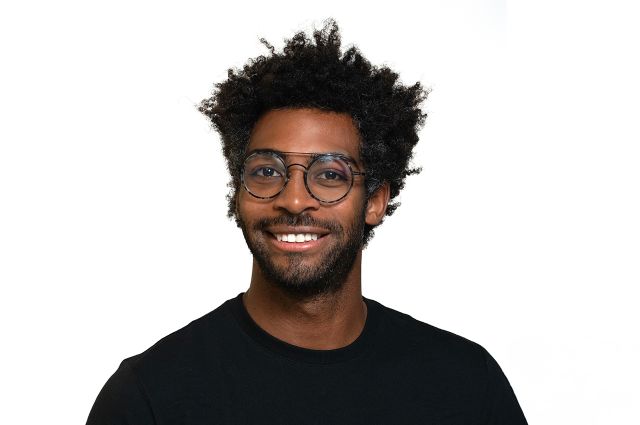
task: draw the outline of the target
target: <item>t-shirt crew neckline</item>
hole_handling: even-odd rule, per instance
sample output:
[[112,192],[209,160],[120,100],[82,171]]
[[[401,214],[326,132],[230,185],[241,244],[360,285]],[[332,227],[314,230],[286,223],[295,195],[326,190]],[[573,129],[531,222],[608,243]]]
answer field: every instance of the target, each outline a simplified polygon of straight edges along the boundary
[[380,310],[376,302],[362,297],[367,307],[367,315],[362,332],[351,344],[337,349],[325,350],[308,349],[290,344],[275,337],[265,331],[251,318],[244,305],[242,299],[242,291],[238,296],[230,300],[229,305],[231,312],[244,332],[254,341],[275,353],[304,363],[323,364],[331,364],[343,362],[357,357],[366,351],[372,344],[378,325]]

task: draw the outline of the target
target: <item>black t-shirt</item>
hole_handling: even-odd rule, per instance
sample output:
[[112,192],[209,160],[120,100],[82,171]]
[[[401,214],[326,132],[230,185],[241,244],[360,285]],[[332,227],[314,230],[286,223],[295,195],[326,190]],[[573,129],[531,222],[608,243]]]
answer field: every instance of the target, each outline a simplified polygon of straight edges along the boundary
[[360,336],[348,346],[333,350],[313,350],[293,346],[275,338],[258,327],[246,311],[240,293],[210,313],[163,339],[143,353],[125,360],[100,392],[87,421],[87,425],[252,424],[355,424],[520,425],[526,422],[512,389],[495,360],[478,344],[421,322],[364,297],[368,309],[366,323]]

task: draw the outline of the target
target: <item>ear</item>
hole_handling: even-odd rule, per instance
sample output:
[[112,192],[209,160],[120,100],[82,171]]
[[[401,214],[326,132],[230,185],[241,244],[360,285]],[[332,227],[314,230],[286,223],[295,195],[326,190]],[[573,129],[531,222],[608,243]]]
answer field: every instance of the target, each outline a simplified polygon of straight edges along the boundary
[[370,197],[367,203],[365,214],[365,221],[368,225],[375,226],[381,223],[385,215],[390,196],[390,189],[389,184],[386,182],[376,190]]

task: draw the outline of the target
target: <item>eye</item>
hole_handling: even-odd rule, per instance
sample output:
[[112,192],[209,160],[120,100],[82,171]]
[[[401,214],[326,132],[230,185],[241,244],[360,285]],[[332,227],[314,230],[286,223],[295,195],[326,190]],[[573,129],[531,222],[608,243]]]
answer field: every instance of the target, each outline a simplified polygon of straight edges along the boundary
[[343,187],[349,184],[351,178],[350,169],[347,163],[340,158],[329,155],[325,155],[316,159],[310,167],[309,172],[312,183],[326,188],[333,187]]
[[316,175],[316,179],[337,180],[346,180],[345,176],[339,172],[335,170],[324,170],[322,171]]
[[250,174],[254,176],[265,177],[281,177],[281,175],[279,171],[278,172],[275,168],[269,167],[258,167]]
[[349,184],[349,179],[347,175],[340,171],[336,169],[330,168],[323,168],[325,169],[318,170],[311,174],[311,185],[316,186],[327,188],[332,188],[343,187]]

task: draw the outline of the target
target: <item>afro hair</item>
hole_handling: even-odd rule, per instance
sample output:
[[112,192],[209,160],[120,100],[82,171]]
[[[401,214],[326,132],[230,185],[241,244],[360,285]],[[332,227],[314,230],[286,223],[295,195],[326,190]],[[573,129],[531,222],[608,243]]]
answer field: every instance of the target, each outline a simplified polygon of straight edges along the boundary
[[[418,132],[424,123],[426,115],[419,107],[429,93],[417,82],[409,87],[398,82],[398,75],[386,66],[378,67],[372,65],[354,45],[342,53],[339,29],[335,21],[331,19],[326,21],[322,29],[313,31],[312,38],[301,31],[288,40],[280,53],[264,39],[259,40],[271,51],[269,55],[250,59],[242,69],[228,69],[228,79],[215,85],[212,96],[202,101],[198,109],[211,119],[213,126],[221,136],[223,151],[231,177],[228,216],[236,217],[236,198],[240,185],[241,168],[252,130],[259,118],[269,110],[291,108],[311,108],[349,114],[359,131],[361,139],[360,153],[365,169],[365,187],[369,196],[386,182],[390,188],[390,198],[385,215],[391,215],[399,205],[395,200],[404,186],[406,176],[421,171],[409,165],[414,147],[418,141]],[[365,225],[363,244],[367,243],[373,233],[373,226]]]

